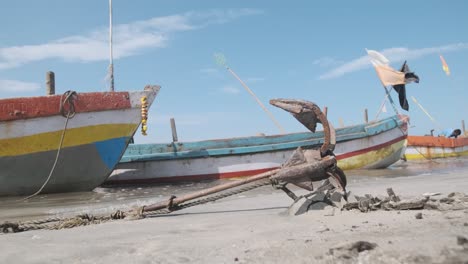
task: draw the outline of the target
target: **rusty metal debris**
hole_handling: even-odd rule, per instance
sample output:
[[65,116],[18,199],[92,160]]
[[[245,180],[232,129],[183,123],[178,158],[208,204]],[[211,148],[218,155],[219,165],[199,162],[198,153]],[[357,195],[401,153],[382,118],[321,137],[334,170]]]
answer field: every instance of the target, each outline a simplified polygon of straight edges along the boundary
[[388,187],[387,191],[388,195],[387,197],[379,196],[374,196],[367,194],[362,197],[354,195],[349,195],[348,203],[343,206],[343,210],[348,210],[357,209],[362,212],[366,212],[380,210],[421,210],[423,209],[445,211],[452,210],[463,210],[468,208],[468,196],[462,193],[454,192],[447,195],[448,196],[437,197],[438,194],[433,195],[429,194],[422,195],[418,197],[403,199],[396,195],[392,189]]

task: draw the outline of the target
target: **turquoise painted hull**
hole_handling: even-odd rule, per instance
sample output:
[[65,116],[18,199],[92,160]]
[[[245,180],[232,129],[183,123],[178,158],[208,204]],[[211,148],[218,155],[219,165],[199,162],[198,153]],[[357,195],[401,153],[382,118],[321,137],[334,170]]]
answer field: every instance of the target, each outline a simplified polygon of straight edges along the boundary
[[[279,167],[288,160],[295,149],[299,147],[306,149],[317,149],[323,144],[323,133],[304,132],[270,136],[260,136],[201,141],[195,142],[175,142],[168,144],[131,144],[114,171],[104,185],[128,184],[165,183],[183,181],[191,181],[250,176]],[[336,147],[335,152],[339,166],[343,169],[367,168],[373,169],[386,167],[398,161],[404,151],[407,135],[405,130],[406,122],[397,117],[392,117],[375,122],[337,129],[336,134]]]
[[[180,142],[165,144],[130,144],[124,154],[120,162],[123,163],[145,161],[172,160],[218,156],[251,154],[261,152],[268,152],[295,149],[298,147],[311,148],[317,148],[322,145],[324,136],[322,131],[317,131],[316,133],[308,132],[293,133],[280,135],[266,136],[259,136],[236,138],[190,142]],[[337,142],[343,142],[372,136],[397,127],[401,126],[402,122],[398,117],[394,116],[373,123],[363,124],[342,128],[336,130],[336,138]]]

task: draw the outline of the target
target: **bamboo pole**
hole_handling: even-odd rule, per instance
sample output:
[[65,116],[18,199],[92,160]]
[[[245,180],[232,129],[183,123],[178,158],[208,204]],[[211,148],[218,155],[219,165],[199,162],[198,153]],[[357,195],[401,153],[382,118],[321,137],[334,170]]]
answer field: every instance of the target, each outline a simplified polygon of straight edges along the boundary
[[251,95],[261,107],[267,114],[270,118],[275,124],[277,126],[281,133],[286,133],[284,129],[274,117],[271,113],[256,96],[252,91],[237,75],[231,68],[227,67],[227,69],[241,84]]
[[415,97],[411,96],[412,99],[418,106],[429,118],[437,127],[440,130],[442,130],[441,126],[436,122],[436,121],[427,111],[416,99]]

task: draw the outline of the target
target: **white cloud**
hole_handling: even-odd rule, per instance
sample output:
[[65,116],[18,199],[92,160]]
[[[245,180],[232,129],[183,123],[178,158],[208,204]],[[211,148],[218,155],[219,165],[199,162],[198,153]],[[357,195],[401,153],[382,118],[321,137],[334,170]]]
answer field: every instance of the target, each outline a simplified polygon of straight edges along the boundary
[[323,57],[313,61],[314,66],[315,65],[319,65],[321,67],[329,67],[341,64],[344,62],[331,57]]
[[25,82],[13,80],[0,80],[0,92],[29,92],[34,91],[40,89],[40,85],[37,83]]
[[[213,10],[206,12],[189,12],[182,14],[162,17],[158,17],[126,24],[115,25],[113,28],[113,54],[115,59],[130,56],[139,53],[148,48],[161,48],[166,46],[172,34],[177,32],[194,30],[202,28],[212,24],[220,24],[244,16],[261,14],[262,11],[254,9],[229,9],[227,10]],[[46,43],[34,45],[25,45],[0,48],[0,70],[17,67],[27,63],[48,59],[57,58],[69,61],[88,62],[106,60],[108,59],[108,28],[101,28],[84,35],[71,36],[59,39]]]
[[222,91],[229,94],[239,94],[240,92],[241,91],[237,88],[232,86],[226,86],[222,88]]
[[[425,48],[415,49],[411,49],[402,47],[398,47],[386,49],[379,51],[385,56],[392,62],[401,62],[405,60],[412,60],[435,54],[451,52],[460,50],[464,49],[468,49],[468,43],[458,43],[456,44],[451,44],[442,46]],[[363,56],[348,62],[344,63],[340,66],[333,69],[320,76],[319,75],[319,79],[331,79],[339,77],[345,74],[361,70],[366,68],[370,68],[371,64],[369,59],[363,48]]]

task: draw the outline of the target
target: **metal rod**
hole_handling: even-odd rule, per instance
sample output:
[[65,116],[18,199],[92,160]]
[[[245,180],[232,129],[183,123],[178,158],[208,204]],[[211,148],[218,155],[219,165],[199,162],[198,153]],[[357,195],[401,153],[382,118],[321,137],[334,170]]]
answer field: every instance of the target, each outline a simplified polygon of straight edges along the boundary
[[[334,156],[327,156],[318,162],[310,164],[309,163],[278,169],[276,169],[250,177],[246,179],[235,181],[220,185],[186,195],[181,197],[177,197],[172,200],[170,204],[174,206],[185,202],[191,200],[212,194],[260,180],[272,177],[272,179],[281,180],[289,180],[306,176],[311,178],[315,177],[314,173],[321,169],[323,169],[337,162]],[[159,210],[168,207],[168,201],[163,201],[158,203],[144,207],[143,212]],[[322,177],[319,173],[318,177]]]
[[323,178],[323,174],[317,173],[320,169],[324,169],[331,166],[331,165],[336,164],[336,158],[333,156],[326,156],[318,162],[302,164],[284,168],[277,173],[273,176],[271,178],[275,180],[280,180],[290,182],[294,179],[300,178],[307,177],[313,181],[321,180]]
[[173,118],[171,118],[170,121],[172,134],[173,142],[178,142],[177,130],[176,129],[175,119]]
[[364,117],[365,123],[368,123],[368,111],[367,107],[364,111]]
[[46,73],[46,94],[49,95],[54,95],[55,93],[55,79],[54,72],[50,71],[49,71],[47,72]]
[[465,122],[466,121],[462,120],[462,135],[464,136],[466,132],[465,131]]
[[326,117],[327,117],[328,107],[326,106],[324,106],[323,113],[325,116]]
[[[279,169],[275,169],[270,171],[253,176],[243,180],[235,181],[220,185],[196,192],[180,197],[173,199],[172,204],[175,205],[180,204],[184,202],[212,194],[232,188],[246,184],[259,180],[268,178],[281,170]],[[168,204],[167,201],[165,201],[151,205],[143,207],[144,212],[157,210],[161,209],[166,208]]]
[[109,69],[110,87],[110,91],[114,91],[114,73],[113,58],[112,33],[112,0],[109,0],[109,44],[110,60]]

